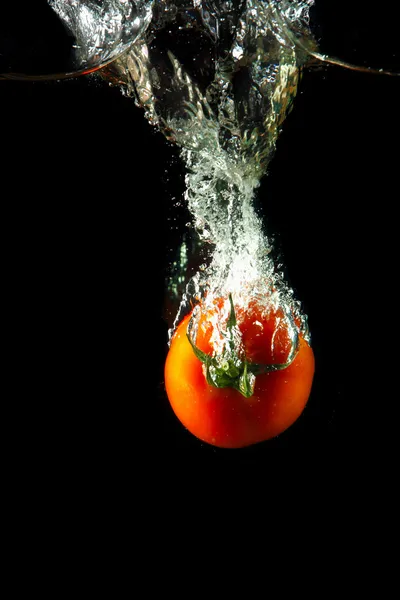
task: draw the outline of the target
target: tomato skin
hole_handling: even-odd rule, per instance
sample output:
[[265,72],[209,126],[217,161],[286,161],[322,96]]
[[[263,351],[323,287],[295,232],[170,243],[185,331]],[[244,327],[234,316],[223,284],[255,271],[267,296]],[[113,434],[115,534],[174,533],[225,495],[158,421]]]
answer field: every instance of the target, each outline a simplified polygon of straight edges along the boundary
[[[187,315],[180,323],[172,339],[165,366],[165,383],[167,395],[173,410],[180,421],[191,433],[201,440],[215,446],[223,448],[239,448],[255,444],[275,437],[292,425],[302,413],[310,395],[315,366],[313,350],[301,336],[299,350],[294,360],[286,369],[257,375],[253,396],[245,398],[240,392],[232,388],[217,388],[207,383],[202,363],[195,355],[186,334],[191,315]],[[271,324],[266,322],[258,341],[260,346],[265,347],[265,337],[270,339],[273,332]],[[254,341],[255,332],[252,323],[259,319],[252,319],[250,326],[243,328],[243,337]],[[203,351],[208,351],[210,332],[206,326],[204,335],[199,345]],[[279,356],[274,360],[270,358],[270,362],[282,362]]]

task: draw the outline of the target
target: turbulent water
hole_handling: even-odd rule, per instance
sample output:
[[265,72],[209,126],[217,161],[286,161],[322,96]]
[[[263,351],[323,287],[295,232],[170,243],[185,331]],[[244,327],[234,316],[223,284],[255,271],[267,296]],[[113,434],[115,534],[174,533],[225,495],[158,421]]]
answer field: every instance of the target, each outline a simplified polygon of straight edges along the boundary
[[[272,158],[280,129],[296,93],[300,69],[306,58],[293,42],[293,33],[309,45],[313,43],[307,28],[308,10],[313,2],[296,0],[184,0],[84,2],[50,0],[76,37],[81,60],[89,64],[99,47],[110,41],[110,53],[123,49],[130,35],[135,42],[102,74],[128,94],[144,109],[146,118],[179,147],[186,172],[185,198],[191,215],[197,243],[196,252],[202,251],[204,262],[182,291],[171,278],[170,293],[182,293],[177,322],[193,300],[201,299],[207,304],[217,297],[232,295],[237,304],[245,307],[254,299],[268,310],[281,307],[286,315],[295,315],[304,329],[306,320],[286,283],[278,273],[271,258],[271,247],[254,208],[256,190]],[[92,22],[96,19],[104,24],[94,36]],[[186,268],[184,247],[181,251],[181,269]],[[115,29],[122,32],[116,38]]]
[[56,12],[75,39],[74,51],[75,49],[74,62],[77,69],[89,69],[100,62],[108,62],[130,47],[136,38],[145,31],[152,18],[152,1],[141,0],[48,0],[48,4]]

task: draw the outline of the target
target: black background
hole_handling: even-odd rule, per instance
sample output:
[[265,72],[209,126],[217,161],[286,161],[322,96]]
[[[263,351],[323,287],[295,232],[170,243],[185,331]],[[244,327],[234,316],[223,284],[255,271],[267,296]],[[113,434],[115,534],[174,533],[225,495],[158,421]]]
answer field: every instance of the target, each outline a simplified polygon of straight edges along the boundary
[[31,451],[67,470],[72,463],[82,472],[132,473],[140,466],[155,467],[184,476],[196,465],[220,473],[227,466],[269,469],[279,456],[304,459],[302,465],[323,463],[328,457],[358,463],[368,457],[385,457],[397,437],[391,426],[395,424],[397,344],[398,200],[399,78],[359,73],[336,67],[305,69],[293,110],[285,123],[271,167],[257,194],[257,205],[296,294],[308,315],[316,361],[314,386],[306,411],[294,426],[276,439],[245,450],[218,450],[200,442],[183,428],[170,409],[163,387],[163,366],[168,347],[165,308],[166,273],[173,250],[178,248],[188,218],[184,207],[175,204],[183,199],[183,171],[178,151],[150,126],[132,100],[94,75],[68,81],[34,82],[0,81],[1,135],[2,278],[3,322],[6,332],[6,369],[13,385],[6,394],[15,412],[10,425],[17,433],[14,450],[25,435]]

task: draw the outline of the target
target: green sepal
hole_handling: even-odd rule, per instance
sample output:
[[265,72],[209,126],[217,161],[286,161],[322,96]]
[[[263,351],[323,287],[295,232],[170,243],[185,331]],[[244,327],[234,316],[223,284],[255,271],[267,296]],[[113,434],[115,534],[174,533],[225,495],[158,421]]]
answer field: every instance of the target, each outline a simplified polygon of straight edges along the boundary
[[233,339],[232,330],[237,324],[233,301],[230,293],[229,298],[231,308],[227,323],[227,329],[230,335],[228,342],[229,350],[225,344],[218,361],[215,356],[209,355],[198,348],[192,340],[189,333],[186,334],[195,355],[206,367],[206,380],[208,384],[218,388],[230,387],[235,389],[247,398],[251,397],[254,392],[256,376],[258,375],[285,369],[292,363],[299,349],[299,337],[296,333],[294,342],[290,353],[288,359],[285,363],[265,365],[253,363],[249,363],[246,359],[239,358]]

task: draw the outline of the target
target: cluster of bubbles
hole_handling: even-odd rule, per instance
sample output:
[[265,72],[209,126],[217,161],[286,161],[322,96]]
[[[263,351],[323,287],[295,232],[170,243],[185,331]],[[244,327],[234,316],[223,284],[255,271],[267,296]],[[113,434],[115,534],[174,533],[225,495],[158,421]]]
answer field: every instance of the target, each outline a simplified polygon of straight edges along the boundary
[[[100,51],[109,65],[100,72],[144,109],[146,118],[179,147],[186,174],[185,199],[192,218],[192,234],[195,238],[195,252],[202,253],[204,261],[182,290],[171,277],[170,292],[181,296],[174,326],[191,306],[201,301],[207,311],[217,298],[232,296],[236,305],[243,308],[255,301],[267,311],[283,308],[283,314],[294,315],[299,326],[306,330],[306,320],[293,294],[273,263],[270,243],[254,207],[255,193],[274,153],[277,137],[296,93],[300,70],[307,58],[307,53],[291,39],[294,34],[309,49],[313,47],[313,39],[308,27],[308,11],[314,0],[161,0],[89,2],[49,0],[50,4],[75,35],[76,55],[81,67],[89,70],[96,63]],[[182,280],[186,265],[183,259],[176,275]]]

